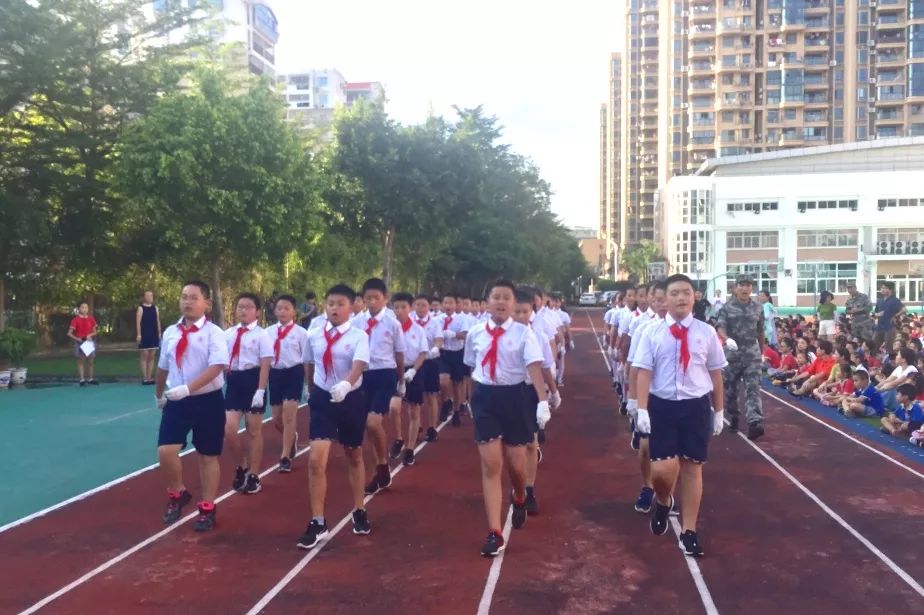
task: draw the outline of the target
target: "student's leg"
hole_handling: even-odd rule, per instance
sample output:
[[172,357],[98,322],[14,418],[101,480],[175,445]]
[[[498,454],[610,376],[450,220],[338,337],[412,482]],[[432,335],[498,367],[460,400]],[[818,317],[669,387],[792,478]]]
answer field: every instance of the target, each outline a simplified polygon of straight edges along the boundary
[[442,403],[452,400],[453,394],[453,385],[449,373],[440,373],[440,383]]
[[[273,425],[279,434],[284,434],[283,411],[283,404],[277,404],[270,407]],[[285,446],[283,446],[283,451],[286,451]]]
[[197,455],[199,460],[200,478],[202,486],[202,501],[212,503],[216,499],[220,477],[219,457],[211,455],[201,455]]
[[457,381],[453,381],[453,392],[454,410],[458,410],[459,407],[468,400],[464,378]]
[[388,464],[387,447],[387,435],[383,423],[383,415],[375,412],[369,412],[366,419],[366,432],[372,444],[376,463],[379,466]]
[[297,423],[298,401],[294,400],[285,400],[282,405],[282,417],[281,419],[282,427],[281,431],[283,435],[282,440],[282,448],[283,456],[289,456],[295,443],[296,427]]
[[183,445],[175,444],[168,445],[162,445],[158,447],[158,460],[160,465],[161,471],[165,478],[167,489],[174,491],[180,491],[185,489],[182,476],[182,464],[179,454]]
[[246,469],[247,468],[246,461],[243,456],[238,430],[240,426],[242,412],[238,410],[226,410],[225,435],[225,446],[229,453],[234,463]]
[[434,393],[425,393],[425,403],[428,409],[429,413],[430,424],[434,429],[438,427],[439,423],[439,413],[438,394]]
[[309,490],[311,511],[313,517],[323,517],[324,515],[327,487],[326,473],[331,441],[327,440],[312,440],[309,455]]
[[364,505],[365,491],[364,490],[366,478],[365,469],[362,453],[362,446],[354,448],[348,448],[344,447],[344,451],[348,464],[348,474],[354,500],[353,509],[363,509]]
[[534,434],[531,441],[526,445],[525,472],[525,483],[526,487],[534,487],[536,483],[538,464],[538,435]]
[[[657,501],[665,506],[671,504],[671,499],[679,474],[679,461],[677,457],[652,462],[652,484],[655,491]],[[686,501],[683,506],[686,507]]]
[[85,380],[84,359],[82,355],[78,355],[76,360],[78,376],[81,382]]
[[94,380],[94,363],[96,355],[94,351],[86,360],[87,362],[88,380]]
[[643,485],[650,488],[653,487],[652,478],[652,464],[650,458],[649,438],[640,438],[639,443],[639,449],[638,454],[640,466],[641,476],[643,480]]
[[[394,396],[389,401],[389,410],[388,414],[394,425],[395,429],[396,439],[402,439],[403,435],[402,426],[403,426],[402,413],[402,398],[398,396]],[[407,440],[406,443],[414,442],[411,440]]]
[[502,530],[501,518],[502,490],[501,472],[503,464],[502,442],[499,438],[488,442],[479,444],[478,448],[481,461],[483,495],[487,520],[489,528],[498,532]]
[[514,493],[514,498],[521,503],[525,498],[526,474],[526,446],[504,445],[504,460]]
[[421,421],[420,418],[421,410],[421,406],[417,404],[407,404],[409,420],[408,419],[407,437],[405,441],[405,446],[407,449],[414,450],[416,443]]
[[262,422],[263,414],[251,412],[245,414],[245,422],[247,431],[250,436],[250,441],[246,457],[250,473],[259,475],[262,458],[263,448]]
[[690,530],[695,531],[702,497],[702,464],[684,459],[680,459],[680,473],[681,477],[679,491],[682,504],[681,515],[682,531]]

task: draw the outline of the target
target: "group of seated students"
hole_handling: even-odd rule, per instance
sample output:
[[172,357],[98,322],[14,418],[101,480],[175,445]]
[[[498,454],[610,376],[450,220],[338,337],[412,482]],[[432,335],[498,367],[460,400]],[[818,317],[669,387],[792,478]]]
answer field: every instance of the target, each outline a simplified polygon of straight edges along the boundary
[[786,389],[795,397],[810,397],[848,417],[861,418],[878,417],[883,432],[899,438],[908,438],[911,443],[924,448],[924,354],[922,350],[922,317],[907,316],[904,325],[897,332],[891,348],[875,347],[871,341],[860,339],[850,334],[849,327],[837,332],[833,341],[818,338],[817,324],[796,316],[777,319],[777,348],[766,345],[763,360],[768,375],[773,385]]

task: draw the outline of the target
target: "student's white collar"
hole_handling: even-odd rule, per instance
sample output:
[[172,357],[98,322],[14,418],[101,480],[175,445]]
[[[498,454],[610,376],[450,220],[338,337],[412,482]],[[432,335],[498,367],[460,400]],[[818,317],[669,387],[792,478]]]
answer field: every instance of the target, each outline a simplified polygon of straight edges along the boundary
[[492,317],[487,321],[487,325],[489,330],[493,330],[499,327],[505,330],[509,330],[513,322],[512,316],[508,318],[503,324],[497,325]]
[[346,320],[345,322],[335,328],[329,320],[325,324],[325,331],[329,331],[332,329],[336,328],[337,331],[342,334],[344,334],[352,327],[350,320]]
[[[681,325],[685,328],[689,328],[694,318],[691,311],[683,320],[679,321]],[[665,317],[665,321],[669,327],[678,322],[674,319],[670,313],[667,313]]]
[[[204,325],[207,320],[207,316],[204,315],[195,322],[193,324],[197,329],[201,329]],[[177,323],[177,326],[183,326],[185,319],[184,317],[181,317]]]
[[254,321],[248,325],[243,325],[239,323],[237,327],[242,328],[249,330],[247,331],[252,331],[257,326],[257,322],[256,320]]

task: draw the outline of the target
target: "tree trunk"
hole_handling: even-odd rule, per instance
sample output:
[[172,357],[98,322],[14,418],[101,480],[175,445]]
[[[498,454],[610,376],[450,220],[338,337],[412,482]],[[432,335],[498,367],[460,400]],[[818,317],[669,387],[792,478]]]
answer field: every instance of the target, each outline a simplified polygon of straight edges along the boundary
[[396,230],[394,226],[384,231],[383,244],[383,276],[386,286],[391,289],[392,275],[394,242]]
[[224,312],[221,292],[220,269],[220,259],[216,257],[213,261],[211,269],[212,303],[212,321],[217,325],[223,329],[225,328]]

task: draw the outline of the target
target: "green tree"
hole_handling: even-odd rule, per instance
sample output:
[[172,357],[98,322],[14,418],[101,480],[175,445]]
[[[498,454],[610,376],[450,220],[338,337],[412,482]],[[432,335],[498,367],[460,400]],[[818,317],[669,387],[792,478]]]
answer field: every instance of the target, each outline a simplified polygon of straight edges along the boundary
[[144,220],[144,226],[131,230],[138,255],[184,272],[207,271],[213,288],[216,320],[223,324],[222,281],[224,274],[246,271],[258,262],[271,261],[279,266],[290,251],[310,241],[319,217],[316,171],[292,128],[284,122],[282,102],[263,80],[235,85],[220,71],[204,68],[197,71],[188,90],[165,97],[127,133],[119,152],[118,186],[127,200],[127,221]]
[[626,249],[622,254],[621,268],[628,272],[629,276],[634,279],[639,281],[647,279],[647,267],[650,262],[654,261],[663,260],[655,243],[648,240],[642,240],[637,244]]

